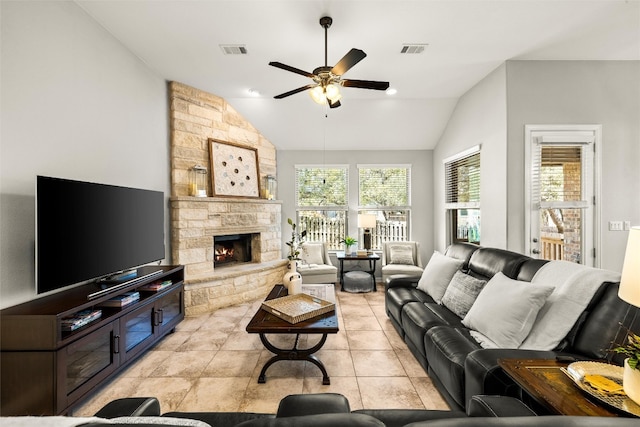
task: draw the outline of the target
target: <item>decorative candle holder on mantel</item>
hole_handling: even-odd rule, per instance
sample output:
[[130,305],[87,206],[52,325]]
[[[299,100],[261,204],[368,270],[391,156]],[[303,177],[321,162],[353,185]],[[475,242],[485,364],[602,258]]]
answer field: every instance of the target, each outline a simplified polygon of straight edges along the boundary
[[189,171],[189,177],[190,181],[189,186],[189,195],[197,197],[207,197],[207,168],[203,166],[199,165],[194,165]]

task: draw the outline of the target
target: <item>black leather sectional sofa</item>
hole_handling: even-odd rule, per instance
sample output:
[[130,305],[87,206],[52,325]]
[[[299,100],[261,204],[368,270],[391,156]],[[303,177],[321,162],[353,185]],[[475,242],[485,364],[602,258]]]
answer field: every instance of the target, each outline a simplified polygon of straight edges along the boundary
[[[604,282],[599,287],[589,304],[571,330],[553,351],[545,351],[504,348],[484,349],[470,334],[470,330],[461,323],[462,319],[442,305],[438,304],[426,293],[417,288],[419,277],[391,276],[386,284],[385,306],[388,316],[396,329],[452,408],[462,409],[466,407],[472,396],[484,394],[515,396],[520,395],[520,390],[498,366],[498,358],[533,358],[552,359],[558,356],[567,356],[579,360],[602,359],[611,358],[611,344],[620,332],[620,323],[629,319],[635,319],[631,326],[634,331],[640,329],[639,310],[620,299],[617,294],[619,283]],[[466,243],[456,243],[448,248],[444,255],[464,261],[462,265],[462,272],[477,278],[488,280],[499,272],[518,281],[530,282],[536,273],[547,261],[533,259],[524,255],[500,249],[482,247]],[[619,359],[614,361],[621,364]]]
[[[190,427],[373,427],[462,427],[482,426],[521,427],[544,425],[548,427],[636,427],[639,420],[629,418],[556,416],[539,417],[526,406],[514,398],[490,396],[476,396],[470,402],[468,412],[454,411],[379,409],[365,409],[352,411],[348,401],[343,395],[331,393],[292,395],[283,398],[276,414],[229,412],[169,412],[161,415],[159,402],[154,398],[125,398],[110,402],[97,413],[98,420],[77,420],[77,425],[70,419],[63,420],[65,426],[90,427],[103,427],[105,422],[114,422],[113,426],[155,427],[159,426]],[[23,420],[16,418],[0,418],[0,424],[7,427],[21,427],[38,424],[38,418]],[[50,420],[42,421],[43,425],[52,426],[57,425]]]

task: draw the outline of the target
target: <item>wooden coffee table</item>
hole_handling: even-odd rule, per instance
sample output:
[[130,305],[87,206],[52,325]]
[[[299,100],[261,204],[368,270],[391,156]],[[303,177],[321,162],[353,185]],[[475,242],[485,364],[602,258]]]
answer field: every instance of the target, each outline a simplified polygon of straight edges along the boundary
[[543,359],[502,359],[498,361],[500,367],[527,393],[537,402],[553,414],[566,415],[593,416],[620,416],[616,413],[586,397],[567,375],[561,371],[560,367],[566,367],[569,363],[558,362],[554,359],[547,360]]
[[[302,322],[292,324],[260,308],[246,327],[247,333],[258,333],[264,346],[275,355],[265,363],[258,378],[258,383],[266,383],[266,370],[274,363],[281,360],[290,360],[309,361],[318,367],[323,375],[323,385],[330,385],[330,379],[324,365],[315,354],[325,343],[328,334],[335,334],[339,331],[338,320],[335,310]],[[296,334],[294,345],[291,349],[285,349],[279,348],[269,342],[266,334]],[[312,347],[307,349],[298,349],[299,334],[322,334],[320,341]],[[287,295],[287,289],[282,285],[276,285],[264,300],[269,300],[282,297]]]

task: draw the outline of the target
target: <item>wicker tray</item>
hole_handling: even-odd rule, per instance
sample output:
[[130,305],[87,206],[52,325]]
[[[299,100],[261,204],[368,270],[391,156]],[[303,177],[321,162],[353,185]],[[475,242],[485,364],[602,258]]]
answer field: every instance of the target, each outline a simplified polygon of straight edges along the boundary
[[595,388],[583,379],[586,374],[592,374],[601,375],[615,382],[622,386],[623,368],[618,366],[599,362],[585,361],[572,363],[566,368],[560,368],[581,390],[611,408],[620,412],[640,417],[640,406],[634,402],[624,394],[609,394]]
[[292,324],[298,323],[329,312],[335,310],[335,304],[325,300],[305,294],[297,294],[269,300],[262,303],[262,309]]

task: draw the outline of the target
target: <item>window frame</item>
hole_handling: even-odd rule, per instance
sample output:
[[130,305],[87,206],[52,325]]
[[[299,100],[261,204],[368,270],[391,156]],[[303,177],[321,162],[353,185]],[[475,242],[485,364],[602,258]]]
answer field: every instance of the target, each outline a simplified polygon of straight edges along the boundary
[[[468,149],[446,158],[442,160],[444,171],[444,207],[446,211],[447,244],[458,242],[471,242],[480,245],[481,225],[478,221],[476,230],[477,238],[472,239],[470,232],[465,239],[458,236],[458,212],[464,210],[478,210],[477,218],[481,219],[481,144],[472,146]],[[457,175],[453,170],[456,165],[460,165],[463,161],[477,168],[472,177],[477,180],[477,191],[469,191],[469,196],[475,199],[461,202],[457,200],[459,193],[453,194],[454,183],[460,182]]]

